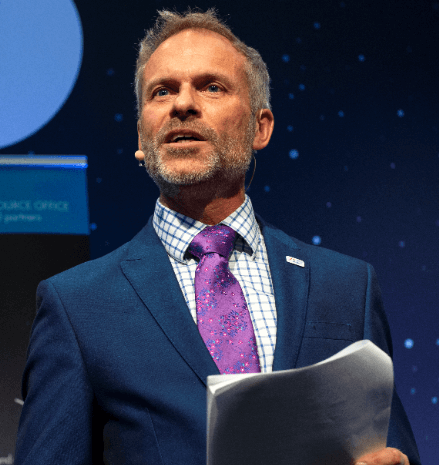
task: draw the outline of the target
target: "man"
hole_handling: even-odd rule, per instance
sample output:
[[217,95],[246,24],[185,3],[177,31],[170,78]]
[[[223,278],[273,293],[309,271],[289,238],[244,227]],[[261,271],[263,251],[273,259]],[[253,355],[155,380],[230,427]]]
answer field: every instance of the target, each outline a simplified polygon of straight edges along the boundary
[[[206,376],[221,373],[280,370],[308,365],[326,358],[358,339],[369,339],[391,354],[391,341],[373,269],[364,262],[301,243],[255,217],[250,200],[245,194],[244,180],[253,152],[268,145],[275,122],[269,104],[268,72],[258,53],[238,40],[210,9],[207,13],[176,14],[164,11],[141,45],[135,77],[138,102],[139,151],[135,153],[161,191],[153,218],[132,241],[106,256],[63,273],[40,284],[38,292],[38,313],[34,324],[23,383],[24,404],[17,444],[16,464],[26,464],[196,464],[205,464],[206,418]],[[420,464],[415,443],[401,403],[394,393],[387,448],[358,460],[369,465]],[[211,312],[224,304],[230,307],[216,317]],[[293,257],[299,265],[288,263],[287,256]]]

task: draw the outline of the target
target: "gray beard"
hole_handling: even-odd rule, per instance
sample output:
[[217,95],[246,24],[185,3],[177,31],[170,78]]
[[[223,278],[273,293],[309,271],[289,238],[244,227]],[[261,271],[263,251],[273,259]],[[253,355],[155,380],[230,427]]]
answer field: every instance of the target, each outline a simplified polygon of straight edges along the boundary
[[[232,186],[237,182],[245,179],[245,175],[250,165],[253,152],[252,145],[254,138],[255,119],[251,117],[247,128],[241,139],[224,136],[220,138],[213,129],[204,125],[196,120],[183,123],[178,120],[172,120],[161,129],[153,139],[146,139],[141,131],[141,140],[142,150],[145,155],[145,168],[150,176],[165,196],[174,197],[178,194],[181,186],[197,185],[209,180],[216,176],[221,180],[215,188],[219,192],[221,187],[226,188]],[[192,172],[179,173],[170,171],[162,160],[162,150],[166,150],[168,155],[184,158],[197,152],[198,148],[180,148],[163,145],[167,134],[173,129],[189,129],[195,131],[212,144],[213,148],[208,155],[207,161],[203,170]]]

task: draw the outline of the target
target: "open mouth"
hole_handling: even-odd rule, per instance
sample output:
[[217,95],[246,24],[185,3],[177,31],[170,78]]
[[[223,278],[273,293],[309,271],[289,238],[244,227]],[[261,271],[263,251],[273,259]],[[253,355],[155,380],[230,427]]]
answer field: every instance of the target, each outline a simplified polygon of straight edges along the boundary
[[169,133],[166,139],[166,143],[185,143],[205,141],[205,140],[202,136],[195,132],[186,130],[181,131],[173,131]]
[[171,143],[181,143],[193,141],[198,141],[200,140],[194,137],[188,136],[179,136],[171,141]]

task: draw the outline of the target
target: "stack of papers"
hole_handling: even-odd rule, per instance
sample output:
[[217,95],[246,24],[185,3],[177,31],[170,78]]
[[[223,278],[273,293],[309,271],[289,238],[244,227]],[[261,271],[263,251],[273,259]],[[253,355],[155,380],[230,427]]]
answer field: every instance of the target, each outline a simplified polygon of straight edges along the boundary
[[207,416],[208,423],[207,438],[207,465],[347,465],[365,454],[386,447],[386,443],[393,387],[393,365],[390,357],[370,341],[364,340],[353,344],[326,360],[307,367],[270,373],[208,376]]

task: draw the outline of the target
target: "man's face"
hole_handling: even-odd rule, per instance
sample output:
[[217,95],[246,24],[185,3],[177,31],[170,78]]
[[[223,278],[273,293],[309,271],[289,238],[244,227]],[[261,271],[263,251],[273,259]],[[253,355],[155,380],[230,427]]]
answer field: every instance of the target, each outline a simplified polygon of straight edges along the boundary
[[196,184],[220,175],[219,179],[232,183],[243,180],[251,159],[256,120],[251,117],[247,80],[244,71],[245,58],[221,35],[202,29],[189,29],[172,36],[160,45],[152,55],[145,68],[143,102],[139,131],[139,144],[145,155],[145,164],[149,173],[163,191],[170,186]]

